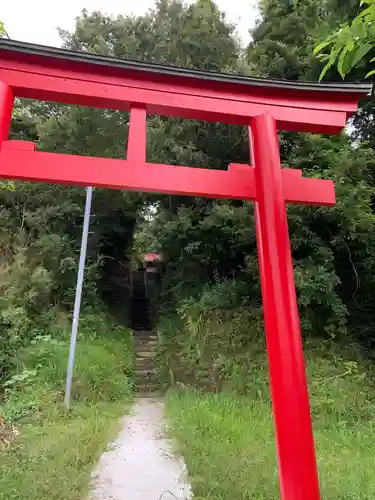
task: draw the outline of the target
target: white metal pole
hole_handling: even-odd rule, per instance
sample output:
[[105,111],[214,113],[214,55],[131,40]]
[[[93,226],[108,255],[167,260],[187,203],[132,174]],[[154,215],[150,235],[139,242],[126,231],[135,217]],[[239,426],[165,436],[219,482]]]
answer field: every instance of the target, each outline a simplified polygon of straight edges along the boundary
[[87,246],[90,216],[91,209],[92,195],[93,187],[88,187],[86,191],[86,199],[84,217],[79,264],[76,289],[74,308],[72,325],[71,329],[70,346],[66,382],[64,403],[67,409],[70,409],[71,397],[71,390],[75,355],[75,351],[77,339],[78,326],[84,276],[84,272]]

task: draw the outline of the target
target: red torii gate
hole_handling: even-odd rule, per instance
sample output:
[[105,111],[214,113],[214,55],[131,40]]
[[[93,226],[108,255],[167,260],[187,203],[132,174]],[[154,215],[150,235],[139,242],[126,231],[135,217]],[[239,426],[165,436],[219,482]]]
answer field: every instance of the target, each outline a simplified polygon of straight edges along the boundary
[[[259,260],[281,492],[281,500],[318,500],[320,496],[293,271],[286,210],[286,203],[302,203],[331,206],[336,202],[333,181],[303,178],[301,170],[281,169],[277,129],[325,133],[337,133],[342,130],[348,117],[356,110],[358,100],[371,92],[371,84],[315,84],[270,80],[204,72],[144,63],[5,40],[0,40],[0,178],[47,182],[184,195],[249,200],[254,200]],[[129,137],[126,160],[107,159],[38,152],[34,143],[8,140],[14,97],[19,97],[130,111]],[[252,159],[249,165],[230,165],[227,171],[152,164],[146,162],[146,113],[238,124],[248,126]]]

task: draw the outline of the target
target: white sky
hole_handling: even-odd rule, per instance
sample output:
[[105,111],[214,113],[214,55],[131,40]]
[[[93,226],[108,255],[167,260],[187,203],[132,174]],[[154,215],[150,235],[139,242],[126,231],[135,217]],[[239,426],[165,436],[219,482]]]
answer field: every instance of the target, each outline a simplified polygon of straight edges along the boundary
[[[0,0],[0,20],[4,22],[9,35],[12,39],[52,46],[60,46],[60,41],[56,27],[70,30],[74,30],[75,18],[85,8],[89,11],[99,10],[106,14],[128,14],[132,13],[138,15],[145,13],[148,9],[154,5],[154,0],[59,0]],[[222,11],[226,12],[229,20],[237,25],[240,37],[245,42],[249,41],[248,30],[253,26],[256,16],[256,8],[257,0],[216,0],[217,4]]]

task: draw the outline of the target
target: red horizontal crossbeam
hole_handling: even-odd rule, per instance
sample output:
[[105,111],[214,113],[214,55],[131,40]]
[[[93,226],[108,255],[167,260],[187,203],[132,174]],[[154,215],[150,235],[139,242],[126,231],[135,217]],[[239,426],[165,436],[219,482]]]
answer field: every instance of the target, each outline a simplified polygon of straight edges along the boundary
[[[230,165],[228,171],[156,164],[126,160],[100,158],[41,152],[36,152],[35,143],[22,141],[7,141],[3,143],[0,155],[0,178],[88,186],[149,192],[218,198],[249,200],[256,200],[256,189],[254,177],[254,169],[249,165]],[[333,205],[335,201],[334,185],[332,181],[316,179],[303,178],[301,171],[290,169],[282,169],[285,202],[323,205]]]
[[343,129],[347,119],[357,108],[358,94],[336,93],[326,93],[304,90],[270,89],[238,83],[205,81],[181,76],[141,72],[129,69],[102,67],[99,63],[69,62],[62,57],[43,56],[17,52],[8,52],[4,53],[0,52],[0,80],[11,87],[16,97],[55,101],[64,103],[122,110],[129,110],[132,105],[142,105],[149,114],[156,114],[244,125],[248,125],[250,118],[268,112],[275,118],[280,129],[311,132],[336,133]]
[[178,85],[170,86],[135,79],[124,80],[114,77],[104,79],[96,75],[89,75],[87,81],[73,71],[64,71],[59,75],[45,75],[43,68],[33,65],[27,68],[14,69],[15,65],[0,61],[0,80],[12,87],[17,97],[84,105],[101,108],[117,109],[127,111],[131,104],[145,104],[149,114],[155,114],[243,125],[249,125],[249,118],[268,111],[277,119],[279,128],[287,130],[334,133],[341,131],[347,121],[347,114],[343,111],[335,109],[311,109],[309,103],[294,102],[284,106],[271,101],[257,99],[247,95],[228,95],[201,89],[195,90],[189,94],[185,88]]

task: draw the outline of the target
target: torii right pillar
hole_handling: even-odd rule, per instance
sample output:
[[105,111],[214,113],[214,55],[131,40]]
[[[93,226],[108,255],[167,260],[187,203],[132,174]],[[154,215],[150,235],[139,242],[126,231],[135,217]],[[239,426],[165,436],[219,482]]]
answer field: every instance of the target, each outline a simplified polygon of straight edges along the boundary
[[252,163],[255,169],[256,191],[255,211],[257,239],[262,295],[272,397],[281,493],[281,500],[320,500],[320,494],[305,368],[290,243],[276,123],[275,119],[269,114],[263,114],[252,119],[249,129]]

